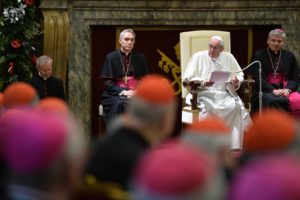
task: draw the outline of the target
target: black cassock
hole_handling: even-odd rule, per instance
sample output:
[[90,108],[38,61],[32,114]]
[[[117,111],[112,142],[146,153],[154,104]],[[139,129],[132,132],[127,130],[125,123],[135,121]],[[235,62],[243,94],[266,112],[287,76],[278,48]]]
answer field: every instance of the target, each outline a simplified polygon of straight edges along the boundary
[[126,103],[129,100],[124,96],[120,95],[123,90],[129,90],[129,87],[121,86],[116,82],[125,81],[124,77],[133,77],[138,80],[143,76],[148,73],[148,68],[146,60],[143,54],[133,51],[129,54],[127,56],[122,52],[119,49],[106,55],[104,63],[102,68],[101,77],[104,81],[104,91],[103,91],[101,103],[103,107],[103,117],[106,124],[108,124],[111,119],[120,113],[124,112]]
[[112,137],[109,137],[104,140],[96,140],[93,146],[92,154],[87,165],[85,173],[93,175],[99,180],[106,182],[113,182],[119,184],[124,190],[129,189],[130,178],[133,172],[137,162],[141,155],[150,148],[150,144],[146,139],[142,137],[140,133],[133,129],[122,127],[121,128],[109,134]]
[[[291,90],[291,92],[295,92],[298,88],[299,76],[299,68],[295,56],[292,52],[286,50],[282,50],[277,55],[270,49],[266,48],[258,51],[253,55],[251,62],[258,60],[261,62],[262,70],[262,107],[272,107],[288,111],[290,111],[290,105],[288,98],[274,95],[271,93],[275,89],[281,89],[285,88]],[[258,110],[259,106],[259,65],[257,64],[249,69],[249,74],[254,78],[255,82],[255,88],[251,102],[252,106],[251,110],[254,112]],[[271,83],[267,78],[271,76],[275,77],[281,75],[283,80],[279,83]]]
[[64,91],[63,82],[61,79],[51,76],[47,79],[45,80],[40,76],[36,76],[28,81],[36,90],[41,100],[42,99],[46,97],[56,97],[64,100],[65,99],[65,95]]

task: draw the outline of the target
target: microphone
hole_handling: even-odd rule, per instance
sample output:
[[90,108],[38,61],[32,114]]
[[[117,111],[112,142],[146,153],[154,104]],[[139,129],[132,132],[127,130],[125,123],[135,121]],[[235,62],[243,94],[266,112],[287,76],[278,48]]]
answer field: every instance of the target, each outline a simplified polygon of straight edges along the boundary
[[[233,73],[239,73],[244,71],[252,66],[257,63],[259,64],[259,115],[263,114],[262,113],[262,93],[263,95],[262,90],[262,72],[261,61],[257,60],[256,60],[252,62],[251,63],[241,70],[240,71],[232,72]],[[215,60],[211,60],[213,61],[220,65],[222,64],[216,59],[213,59]]]
[[251,67],[253,64],[258,63],[259,63],[260,66],[261,64],[262,63],[258,60],[252,62],[244,68],[238,71],[233,72],[233,73],[237,73],[242,72]]
[[262,113],[262,72],[261,61],[257,60],[256,60],[252,62],[243,69],[240,71],[234,72],[237,73],[242,72],[247,69],[254,65],[254,64],[258,63],[259,65],[259,115],[263,114]]

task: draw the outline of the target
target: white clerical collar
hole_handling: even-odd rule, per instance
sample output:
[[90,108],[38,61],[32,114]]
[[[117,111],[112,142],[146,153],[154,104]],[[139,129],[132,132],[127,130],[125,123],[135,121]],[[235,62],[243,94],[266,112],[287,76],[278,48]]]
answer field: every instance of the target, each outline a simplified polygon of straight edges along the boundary
[[127,57],[131,52],[131,51],[127,53],[122,50],[122,48],[120,48],[120,51],[126,55]]
[[44,77],[39,73],[41,72],[38,73],[39,75],[44,81],[48,79]]

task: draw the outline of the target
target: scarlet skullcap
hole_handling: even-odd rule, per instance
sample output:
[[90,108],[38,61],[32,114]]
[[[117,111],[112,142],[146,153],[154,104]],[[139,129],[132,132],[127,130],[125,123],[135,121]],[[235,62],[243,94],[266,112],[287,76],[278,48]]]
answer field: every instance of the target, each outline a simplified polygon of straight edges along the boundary
[[226,125],[224,121],[217,117],[213,116],[210,116],[202,120],[195,122],[187,127],[184,131],[181,137],[182,140],[189,143],[189,144],[196,145],[196,147],[199,147],[211,153],[219,151],[220,148],[226,146],[229,148],[230,144],[230,140],[231,136],[229,127]]
[[134,192],[137,197],[136,199],[142,199],[146,196],[177,196],[186,195],[198,191],[203,188],[213,173],[215,166],[210,160],[208,156],[205,153],[195,149],[182,143],[172,143],[170,144],[166,144],[159,148],[153,149],[144,155],[138,164],[135,172],[133,184],[134,186]]
[[45,111],[51,111],[60,113],[64,114],[68,114],[69,112],[70,111],[68,106],[64,100],[54,97],[49,97],[41,99],[37,107],[37,109]]
[[217,117],[210,116],[202,120],[197,121],[190,125],[186,127],[186,132],[198,134],[204,134],[202,133],[209,134],[222,134],[220,135],[226,134],[226,135],[230,134],[230,130],[228,126],[226,125],[224,121]]
[[260,159],[256,159],[251,161],[243,168],[235,174],[235,178],[233,179],[233,183],[229,191],[229,198],[227,199],[234,200],[300,200],[300,164],[298,159],[292,157],[280,155],[275,156],[269,157],[268,156]]
[[283,150],[287,149],[289,145],[293,142],[296,132],[296,122],[291,116],[284,112],[279,110],[272,109],[268,109],[263,111],[261,115],[257,114],[253,117],[253,123],[245,134],[244,139],[244,151],[247,153],[253,153],[273,151]]
[[20,175],[35,175],[45,170],[49,169],[62,154],[67,140],[67,128],[66,121],[52,113],[46,112],[45,113],[29,111],[20,112],[11,122],[9,134],[6,134],[5,155],[7,163],[13,174]]
[[3,92],[4,96],[4,106],[8,108],[15,107],[24,106],[28,106],[33,104],[36,103],[37,99],[37,93],[35,89],[30,85],[26,83],[22,82],[11,83]]
[[164,77],[160,75],[156,75],[152,74],[153,75],[147,75],[141,79],[136,89],[135,96],[136,97],[145,101],[155,104],[166,104],[171,102],[174,101],[175,97],[175,92],[169,80]]

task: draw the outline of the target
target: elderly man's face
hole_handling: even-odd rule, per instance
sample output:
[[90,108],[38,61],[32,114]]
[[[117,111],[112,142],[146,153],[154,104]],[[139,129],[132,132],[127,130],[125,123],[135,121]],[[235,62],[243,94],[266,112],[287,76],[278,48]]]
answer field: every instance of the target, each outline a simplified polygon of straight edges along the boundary
[[135,41],[135,39],[134,35],[130,32],[125,32],[123,37],[119,39],[121,40],[119,41],[121,46],[121,49],[126,53],[132,52],[130,51],[133,49]]
[[271,35],[268,39],[267,42],[268,46],[272,51],[277,52],[282,49],[284,45],[284,41],[282,37],[280,36],[275,35]]
[[208,48],[209,56],[212,58],[217,58],[219,56],[220,52],[222,52],[224,48],[223,47],[222,45],[221,47],[221,42],[219,40],[215,39],[211,39],[209,43]]
[[47,79],[52,75],[52,64],[51,62],[47,62],[41,65],[37,68],[40,75],[42,77],[46,80]]

